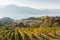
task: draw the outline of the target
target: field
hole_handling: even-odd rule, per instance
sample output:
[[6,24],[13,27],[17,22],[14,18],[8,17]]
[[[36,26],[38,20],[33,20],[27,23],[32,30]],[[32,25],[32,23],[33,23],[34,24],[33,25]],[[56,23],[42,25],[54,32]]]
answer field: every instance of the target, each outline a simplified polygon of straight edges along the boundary
[[38,28],[17,28],[13,30],[6,30],[0,29],[0,40],[60,40],[60,27],[42,27]]

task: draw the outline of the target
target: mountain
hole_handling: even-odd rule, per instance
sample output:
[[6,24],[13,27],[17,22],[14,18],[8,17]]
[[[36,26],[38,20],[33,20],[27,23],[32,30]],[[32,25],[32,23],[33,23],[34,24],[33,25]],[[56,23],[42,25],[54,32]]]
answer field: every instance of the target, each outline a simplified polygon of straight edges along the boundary
[[8,17],[5,17],[0,19],[0,25],[1,23],[4,24],[10,23],[14,21],[15,20]]
[[33,16],[31,17],[36,16],[41,16],[45,15],[54,16],[59,16],[60,14],[60,9],[50,9],[42,10],[34,9],[29,7],[21,6],[21,7],[14,5],[9,5],[5,6],[1,8],[0,9],[0,13],[1,15],[0,16],[5,17],[10,17],[15,19],[19,18],[19,19],[23,18],[27,18]]

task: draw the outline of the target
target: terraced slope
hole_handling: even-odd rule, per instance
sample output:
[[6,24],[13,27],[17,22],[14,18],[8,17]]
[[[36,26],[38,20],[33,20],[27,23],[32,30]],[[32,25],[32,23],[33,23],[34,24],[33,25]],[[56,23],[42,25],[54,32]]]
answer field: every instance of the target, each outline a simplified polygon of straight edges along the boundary
[[1,29],[0,32],[0,40],[60,40],[60,27],[44,27],[46,28],[40,27],[42,28],[17,28],[14,30],[5,30]]

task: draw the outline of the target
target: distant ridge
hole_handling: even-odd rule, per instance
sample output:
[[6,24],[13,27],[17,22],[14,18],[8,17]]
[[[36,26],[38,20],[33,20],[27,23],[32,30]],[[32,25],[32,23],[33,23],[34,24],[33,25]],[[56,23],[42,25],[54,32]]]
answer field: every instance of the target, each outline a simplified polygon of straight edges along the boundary
[[0,8],[0,13],[1,13],[0,17],[1,15],[7,17],[5,16],[13,18],[12,17],[18,18],[16,17],[24,18],[34,16],[40,16],[44,15],[45,17],[45,15],[54,16],[60,16],[60,9],[52,9],[40,10],[34,9],[29,7],[21,6],[21,7],[11,4],[12,5],[8,5],[4,7]]

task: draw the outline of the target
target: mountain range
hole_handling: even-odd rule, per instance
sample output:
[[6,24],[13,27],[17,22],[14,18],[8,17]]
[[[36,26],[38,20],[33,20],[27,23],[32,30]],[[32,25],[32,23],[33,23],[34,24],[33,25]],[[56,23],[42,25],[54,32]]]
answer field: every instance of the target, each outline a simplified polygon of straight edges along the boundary
[[1,8],[0,9],[0,17],[10,17],[15,19],[19,19],[23,18],[21,19],[30,17],[35,16],[42,16],[46,15],[53,16],[60,16],[60,9],[43,9],[45,10],[36,9],[24,6],[19,6],[21,7],[14,5],[9,5],[5,6]]

